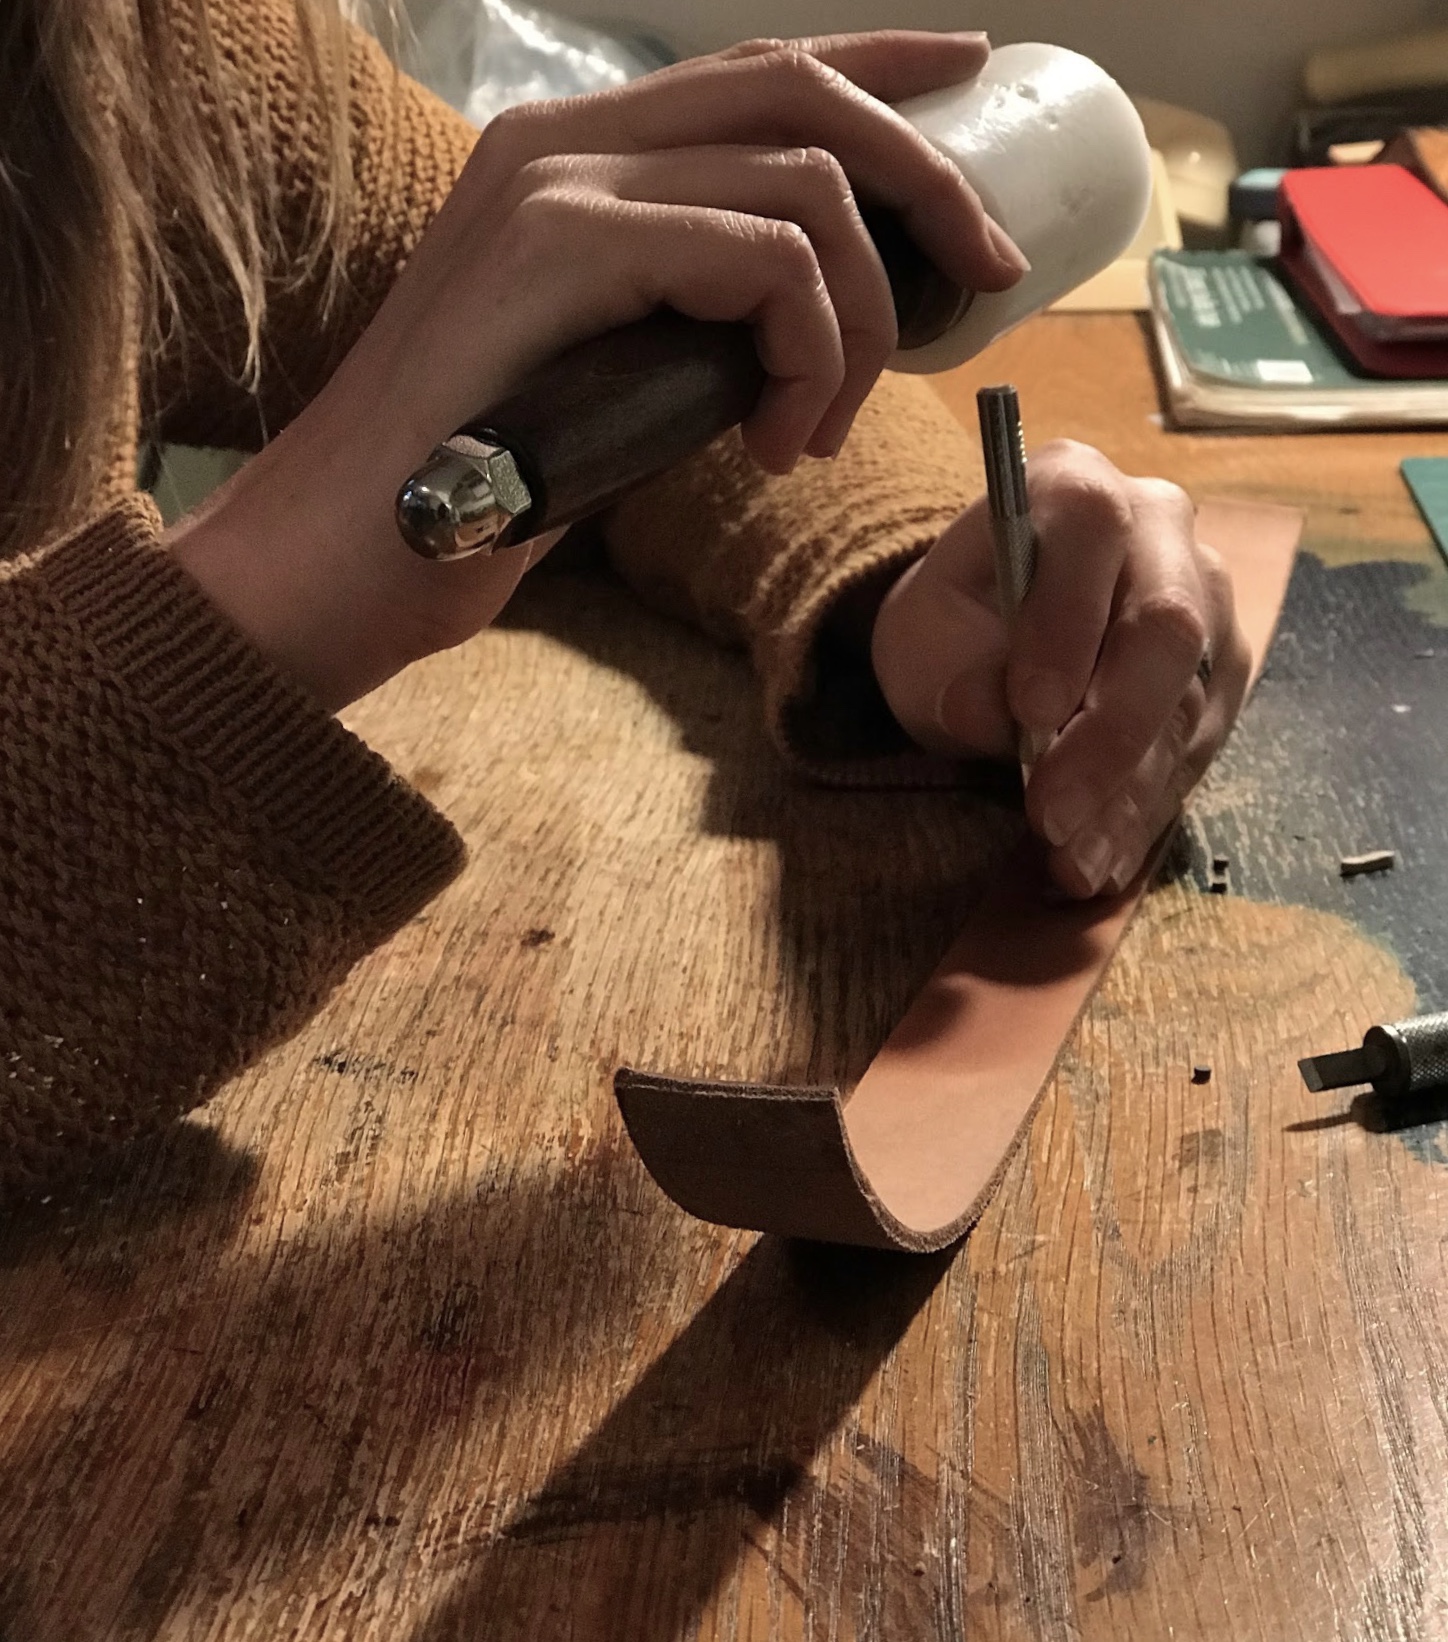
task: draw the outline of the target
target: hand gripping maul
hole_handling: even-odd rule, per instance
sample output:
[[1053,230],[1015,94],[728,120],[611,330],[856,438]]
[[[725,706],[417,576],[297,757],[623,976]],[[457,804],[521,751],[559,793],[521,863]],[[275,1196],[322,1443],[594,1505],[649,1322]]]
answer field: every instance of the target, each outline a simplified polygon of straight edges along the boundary
[[[1123,91],[1090,60],[1056,46],[1022,43],[997,50],[975,80],[905,101],[897,110],[960,169],[993,219],[1005,227],[1032,267],[1008,292],[975,293],[955,287],[923,256],[891,211],[868,208],[862,213],[891,283],[900,335],[892,369],[921,373],[949,369],[1111,263],[1133,239],[1149,208],[1151,155],[1140,120]],[[422,556],[443,561],[508,547],[597,512],[630,488],[677,463],[747,417],[766,383],[749,326],[696,321],[663,308],[645,319],[570,349],[457,431],[406,481],[396,503],[402,537]]]

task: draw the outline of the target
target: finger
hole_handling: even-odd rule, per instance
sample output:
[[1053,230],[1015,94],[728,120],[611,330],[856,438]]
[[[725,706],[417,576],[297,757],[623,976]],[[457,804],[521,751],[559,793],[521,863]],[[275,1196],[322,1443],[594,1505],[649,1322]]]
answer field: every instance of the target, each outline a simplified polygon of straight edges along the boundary
[[1136,524],[1129,483],[1102,453],[1072,441],[1057,441],[1032,455],[1028,470],[1028,485],[1037,540],[1036,575],[1015,622],[1007,690],[1014,716],[1025,729],[1046,733],[1058,731],[1082,704],[1100,653]]
[[1192,539],[1164,494],[1166,486],[1135,484],[1133,547],[1119,585],[1116,606],[1079,713],[1068,722],[1032,775],[1027,810],[1051,843],[1063,844],[1124,785],[1192,688],[1202,690],[1196,675],[1208,645],[1209,619]]
[[808,234],[836,318],[845,364],[844,383],[810,438],[807,448],[813,455],[833,455],[846,435],[856,412],[896,348],[897,334],[893,301],[884,268],[861,218],[843,168],[825,149],[772,149],[756,146],[731,145],[666,151],[607,160],[601,170],[619,198],[670,205],[698,206],[797,223]]
[[805,37],[787,40],[777,38],[750,40],[717,54],[725,58],[766,55],[792,49],[807,52],[883,102],[892,103],[973,78],[990,58],[989,38],[982,32],[939,32],[891,29]]
[[805,52],[793,48],[754,56],[700,59],[667,76],[651,76],[594,96],[513,107],[490,122],[478,146],[481,167],[508,177],[529,160],[556,153],[623,153],[735,143],[826,148],[840,161],[856,190],[874,202],[895,209],[919,247],[947,277],[969,290],[1002,290],[1017,281],[1026,264],[1001,236],[957,168],[902,117],[841,74]]
[[1180,811],[1184,799],[1204,771],[1215,752],[1219,740],[1204,728],[1204,693],[1198,683],[1121,789],[1065,846],[1052,852],[1051,867],[1059,882],[1073,894],[1088,896],[1103,891],[1117,893],[1134,878],[1161,834]]
[[1002,686],[1007,641],[1002,623],[985,598],[961,579],[937,573],[935,558],[962,521],[958,520],[929,553],[903,574],[884,599],[873,626],[871,653],[876,674],[896,719],[918,745],[948,758],[966,753],[1010,757],[1014,743]]
[[[604,288],[631,291],[626,305],[614,300],[614,311],[583,321],[585,334],[627,322],[664,304],[700,320],[746,322],[753,326],[759,358],[769,378],[759,403],[741,426],[747,449],[768,471],[783,472],[793,466],[839,391],[845,376],[844,353],[835,314],[809,236],[795,223],[687,206],[636,203],[586,195],[584,211],[595,226],[596,255],[590,258],[576,236],[570,236],[582,270],[608,259],[621,264],[613,278],[600,282]],[[629,219],[627,232],[619,233],[621,215]]]
[[1211,620],[1211,636],[1207,652],[1211,660],[1211,682],[1208,691],[1209,702],[1221,718],[1221,733],[1224,737],[1240,710],[1250,683],[1253,659],[1250,647],[1237,619],[1234,584],[1223,560],[1211,546],[1196,542],[1198,572],[1207,597]]
[[1240,708],[1250,678],[1251,654],[1235,618],[1232,582],[1220,558],[1210,549],[1197,546],[1196,553],[1212,619],[1214,665],[1205,687],[1199,675],[1165,729],[1122,789],[1052,858],[1057,880],[1074,893],[1118,892],[1131,882],[1221,748]]
[[943,755],[1011,756],[1016,742],[1003,688],[1009,642],[995,602],[993,557],[988,504],[979,497],[942,532],[926,556],[904,575],[885,599],[875,623],[871,656],[896,718],[918,744]]
[[[832,303],[809,237],[798,224],[734,212],[624,200],[580,181],[555,180],[525,194],[497,223],[474,224],[476,241],[487,250],[486,262],[462,238],[456,264],[482,264],[501,273],[480,285],[477,296],[498,350],[489,359],[494,377],[511,382],[575,344],[638,320],[664,305],[698,320],[749,323],[768,381],[742,429],[750,453],[771,472],[790,469],[840,391],[845,375],[843,348]],[[455,402],[431,407],[427,425],[446,415],[455,427],[477,402],[464,372]],[[432,381],[457,375],[451,355],[411,363]]]

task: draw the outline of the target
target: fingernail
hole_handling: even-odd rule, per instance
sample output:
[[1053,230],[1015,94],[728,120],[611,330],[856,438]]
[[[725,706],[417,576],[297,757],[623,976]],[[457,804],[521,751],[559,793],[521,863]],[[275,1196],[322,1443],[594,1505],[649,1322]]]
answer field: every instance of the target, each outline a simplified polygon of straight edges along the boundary
[[998,259],[1008,270],[1018,275],[1023,275],[1030,271],[1031,264],[1024,254],[1002,227],[992,219],[987,219],[987,231]]
[[1095,893],[1102,884],[1115,858],[1116,847],[1112,839],[1100,832],[1087,835],[1071,853],[1074,862],[1091,892]]
[[1053,731],[1061,728],[1070,712],[1067,682],[1061,674],[1045,670],[1025,675],[1013,688],[1016,710],[1022,722],[1029,727]]
[[1134,878],[1139,867],[1139,862],[1131,850],[1126,850],[1117,855],[1109,872],[1106,876],[1103,887],[1109,893],[1118,894],[1124,891]]
[[811,434],[804,448],[804,454],[819,459],[827,459],[836,454],[840,441],[840,435],[829,428],[823,421]]
[[1095,807],[1095,800],[1089,789],[1082,785],[1067,788],[1047,805],[1042,818],[1042,828],[1049,842],[1058,848],[1072,837]]
[[967,42],[973,44],[989,44],[988,32],[976,30],[955,30],[946,32],[948,38],[962,42]]

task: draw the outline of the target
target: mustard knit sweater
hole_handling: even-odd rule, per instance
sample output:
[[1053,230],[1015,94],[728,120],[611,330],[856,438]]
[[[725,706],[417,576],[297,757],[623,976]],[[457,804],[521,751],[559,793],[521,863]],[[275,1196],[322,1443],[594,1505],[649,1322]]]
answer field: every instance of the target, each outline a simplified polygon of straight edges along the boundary
[[[360,206],[346,296],[322,324],[316,293],[296,292],[269,309],[261,388],[250,397],[235,386],[245,334],[240,308],[218,310],[204,244],[176,229],[174,250],[184,320],[163,358],[139,365],[119,418],[110,482],[62,539],[0,568],[0,1202],[25,1193],[79,1157],[165,1123],[197,1104],[311,1016],[357,960],[419,911],[458,871],[465,847],[449,823],[372,752],[257,655],[159,546],[160,520],[133,480],[141,429],[180,442],[249,448],[297,414],[365,325],[457,175],[476,133],[417,85],[401,82],[375,44],[359,32],[351,41],[353,158]],[[823,779],[891,780],[912,758],[889,741],[862,668],[834,662],[820,627],[845,591],[889,576],[922,551],[963,503],[968,459],[960,432],[929,390],[907,378],[885,378],[864,409],[841,457],[774,480],[753,469],[732,436],[617,507],[602,532],[613,568],[646,600],[751,653],[776,742],[797,768]],[[245,118],[270,121],[291,221],[304,223],[320,171],[320,144],[299,95],[299,54],[290,0],[212,0],[212,25]]]

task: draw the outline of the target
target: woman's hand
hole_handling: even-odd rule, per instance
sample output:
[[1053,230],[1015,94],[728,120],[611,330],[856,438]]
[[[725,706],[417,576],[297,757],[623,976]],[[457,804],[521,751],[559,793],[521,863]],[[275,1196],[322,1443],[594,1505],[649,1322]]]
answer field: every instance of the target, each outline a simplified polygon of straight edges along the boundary
[[877,677],[896,717],[920,745],[948,755],[1015,756],[1015,724],[1042,734],[1059,733],[1033,767],[1025,798],[1030,825],[1048,841],[1053,875],[1066,890],[1081,897],[1124,888],[1219,749],[1242,703],[1250,672],[1249,650],[1235,620],[1231,582],[1215,552],[1195,540],[1192,503],[1169,482],[1126,477],[1094,449],[1065,441],[1046,446],[1031,459],[1028,484],[1039,549],[1036,577],[1009,643],[996,601],[990,516],[984,497],[965,511],[889,592],[874,623],[872,653]]
[[765,468],[784,472],[804,453],[833,453],[897,341],[890,290],[855,197],[896,209],[920,245],[953,282],[978,290],[1004,289],[1026,264],[957,170],[887,104],[976,74],[989,53],[983,36],[890,32],[790,42],[762,41],[680,64],[608,93],[514,108],[488,125],[455,187],[373,322],[318,399],[200,515],[174,532],[178,556],[248,633],[334,707],[421,655],[463,640],[497,614],[530,560],[526,547],[446,566],[415,559],[398,539],[391,512],[396,489],[437,443],[564,347],[668,306],[697,319],[749,322],[770,381],[742,431],[747,448]]

